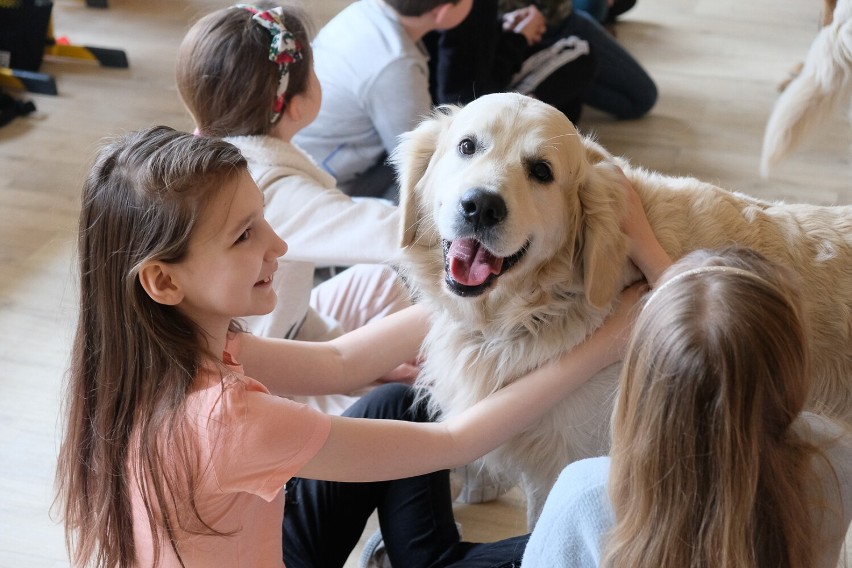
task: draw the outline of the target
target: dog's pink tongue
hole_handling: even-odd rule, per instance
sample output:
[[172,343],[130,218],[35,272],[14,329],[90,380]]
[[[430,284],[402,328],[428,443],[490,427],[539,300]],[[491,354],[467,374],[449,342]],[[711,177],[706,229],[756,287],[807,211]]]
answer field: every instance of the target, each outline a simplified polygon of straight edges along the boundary
[[465,286],[479,286],[492,274],[500,274],[503,259],[492,254],[483,247],[474,239],[466,238],[453,241],[447,254],[448,258],[450,274],[454,280]]

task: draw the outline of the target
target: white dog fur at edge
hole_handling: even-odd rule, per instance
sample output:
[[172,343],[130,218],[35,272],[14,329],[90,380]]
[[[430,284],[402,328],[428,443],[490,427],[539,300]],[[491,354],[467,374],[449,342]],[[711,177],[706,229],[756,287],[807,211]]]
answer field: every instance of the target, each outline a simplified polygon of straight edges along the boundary
[[[669,177],[637,168],[608,154],[600,145],[579,135],[565,115],[543,103],[514,93],[484,96],[464,107],[443,107],[404,137],[393,158],[401,186],[403,270],[418,299],[434,313],[434,324],[423,346],[424,366],[417,385],[429,390],[434,411],[450,417],[584,340],[611,311],[620,289],[641,276],[627,257],[626,239],[619,227],[626,203],[612,165],[617,163],[636,187],[660,243],[675,260],[690,250],[739,244],[757,249],[768,258],[795,269],[801,276],[811,333],[815,379],[812,408],[852,422],[852,206],[828,207],[764,202],[689,178]],[[488,470],[520,479],[527,498],[528,523],[531,529],[559,472],[568,462],[607,453],[610,416],[616,389],[619,364],[600,373],[550,412],[539,424],[484,458]]]
[[831,22],[820,30],[810,47],[801,72],[784,90],[774,105],[765,130],[760,166],[761,176],[769,178],[770,168],[780,162],[808,138],[814,135],[840,109],[852,110],[852,0],[838,0],[831,16]]

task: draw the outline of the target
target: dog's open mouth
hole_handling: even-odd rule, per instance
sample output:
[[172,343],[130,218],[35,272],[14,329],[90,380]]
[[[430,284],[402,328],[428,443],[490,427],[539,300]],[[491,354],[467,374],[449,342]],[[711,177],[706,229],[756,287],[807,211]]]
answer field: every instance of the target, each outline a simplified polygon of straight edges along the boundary
[[529,241],[522,246],[518,251],[510,256],[504,257],[497,257],[489,251],[478,241],[472,238],[464,238],[451,241],[443,241],[443,246],[445,258],[445,280],[449,289],[460,296],[467,297],[480,295],[495,281],[497,277],[505,273],[523,257],[529,246]]

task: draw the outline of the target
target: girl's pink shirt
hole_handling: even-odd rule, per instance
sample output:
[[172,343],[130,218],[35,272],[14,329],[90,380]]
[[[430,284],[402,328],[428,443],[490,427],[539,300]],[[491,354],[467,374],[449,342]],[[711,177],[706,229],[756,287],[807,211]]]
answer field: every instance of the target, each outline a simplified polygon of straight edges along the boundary
[[[331,424],[330,417],[301,404],[270,394],[263,384],[244,375],[242,365],[238,364],[239,338],[238,334],[229,339],[223,358],[227,368],[226,373],[211,365],[200,373],[187,400],[188,419],[198,436],[201,470],[200,484],[196,494],[197,504],[202,519],[218,531],[231,534],[224,536],[191,535],[179,530],[177,547],[186,567],[228,566],[233,567],[283,567],[282,528],[284,509],[284,484],[314,456],[327,440]],[[153,539],[139,490],[134,481],[131,494],[134,520],[134,540],[138,566],[147,568],[153,564]],[[167,541],[161,540],[161,567],[168,568],[181,566]]]

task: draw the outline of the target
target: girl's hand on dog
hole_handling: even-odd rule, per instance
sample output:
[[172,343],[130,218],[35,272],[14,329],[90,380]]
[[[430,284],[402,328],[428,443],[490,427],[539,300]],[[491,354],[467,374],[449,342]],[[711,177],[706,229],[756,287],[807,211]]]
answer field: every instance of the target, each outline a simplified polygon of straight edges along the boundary
[[408,384],[412,384],[420,372],[421,364],[420,359],[404,363],[387,373],[377,381],[381,383],[398,382]]
[[602,333],[611,335],[613,344],[619,355],[619,360],[625,354],[630,335],[637,316],[641,309],[642,298],[650,291],[649,285],[643,281],[625,288],[621,293],[614,311],[610,315],[596,334]]
[[627,213],[622,222],[622,228],[629,240],[628,254],[652,286],[656,283],[659,277],[672,263],[671,259],[657,239],[649,222],[640,197],[631,183],[620,168],[621,184],[625,192],[627,207]]

